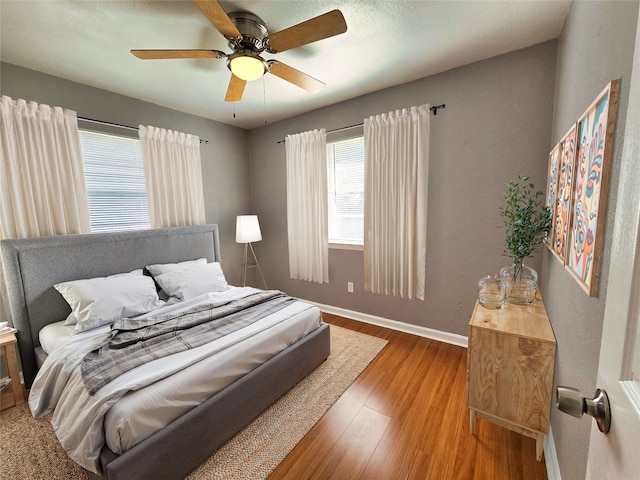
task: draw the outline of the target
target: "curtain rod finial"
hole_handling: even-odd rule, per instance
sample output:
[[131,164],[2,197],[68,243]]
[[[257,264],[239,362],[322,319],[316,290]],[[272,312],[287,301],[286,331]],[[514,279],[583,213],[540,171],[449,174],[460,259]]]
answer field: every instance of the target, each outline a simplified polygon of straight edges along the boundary
[[434,106],[430,107],[431,112],[435,115],[433,116],[437,115],[437,110],[441,108],[443,109],[447,107],[446,106],[445,104],[440,104],[442,105]]

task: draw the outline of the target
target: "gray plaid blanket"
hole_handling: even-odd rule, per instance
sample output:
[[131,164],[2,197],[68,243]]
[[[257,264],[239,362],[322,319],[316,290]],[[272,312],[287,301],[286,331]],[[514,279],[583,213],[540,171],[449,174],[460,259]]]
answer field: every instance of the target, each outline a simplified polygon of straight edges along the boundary
[[254,323],[267,315],[282,309],[295,300],[278,291],[264,291],[236,300],[227,302],[221,305],[214,302],[206,302],[180,313],[149,315],[138,318],[117,320],[113,325],[111,338],[99,345],[84,357],[81,364],[83,381],[90,395],[94,395],[99,389],[127,371],[153,360],[203,345]]

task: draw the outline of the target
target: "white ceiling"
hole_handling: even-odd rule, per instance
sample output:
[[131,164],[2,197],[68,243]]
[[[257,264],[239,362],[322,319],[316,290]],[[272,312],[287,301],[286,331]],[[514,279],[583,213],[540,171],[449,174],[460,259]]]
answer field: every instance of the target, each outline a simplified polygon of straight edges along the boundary
[[6,62],[236,126],[250,128],[263,125],[266,119],[269,123],[385,88],[407,82],[558,37],[569,9],[570,0],[459,1],[339,0],[280,0],[220,1],[225,11],[247,10],[262,18],[273,33],[336,8],[342,11],[349,29],[344,34],[274,55],[264,54],[265,58],[275,58],[326,83],[323,92],[311,94],[272,75],[265,75],[264,79],[248,83],[242,100],[234,104],[223,101],[230,75],[224,59],[139,60],[130,53],[130,49],[214,49],[231,52],[225,40],[191,1],[87,0],[0,0],[1,40],[1,59]]

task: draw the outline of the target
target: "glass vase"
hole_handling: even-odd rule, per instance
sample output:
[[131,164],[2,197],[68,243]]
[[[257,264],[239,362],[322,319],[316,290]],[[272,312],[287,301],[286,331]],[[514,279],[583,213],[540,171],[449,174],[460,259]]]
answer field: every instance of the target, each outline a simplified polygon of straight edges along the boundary
[[504,285],[506,297],[505,301],[514,304],[530,304],[535,301],[538,284],[538,275],[535,270],[521,263],[519,264],[515,263],[510,266],[503,267],[500,272],[500,278]]
[[479,280],[477,285],[478,291],[478,301],[483,307],[491,309],[497,309],[503,307],[505,300],[505,287],[499,276],[496,274],[488,274],[488,275]]

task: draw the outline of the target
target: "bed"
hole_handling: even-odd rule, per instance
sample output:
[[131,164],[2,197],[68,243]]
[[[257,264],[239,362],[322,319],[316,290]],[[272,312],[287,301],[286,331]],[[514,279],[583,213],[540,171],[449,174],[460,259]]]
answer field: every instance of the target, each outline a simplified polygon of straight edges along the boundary
[[[178,479],[183,477],[326,359],[330,351],[329,326],[321,322],[317,308],[294,301],[281,310],[297,309],[290,318],[305,317],[307,322],[294,337],[284,339],[282,348],[274,353],[274,346],[265,351],[259,344],[262,333],[253,335],[258,343],[239,355],[244,359],[254,356],[263,358],[250,362],[243,372],[229,378],[219,391],[204,398],[191,400],[191,405],[141,441],[130,440],[131,445],[114,446],[106,440],[100,449],[95,468],[86,468],[91,478],[118,479]],[[220,253],[217,224],[119,233],[62,236],[0,241],[0,250],[5,273],[2,291],[2,302],[17,332],[21,364],[26,387],[31,389],[39,369],[50,364],[40,340],[40,331],[58,324],[69,315],[70,306],[53,285],[76,280],[110,276],[156,264],[170,264],[201,258],[209,265],[220,261]],[[218,372],[224,359],[222,354],[213,367],[199,362],[193,366],[199,369],[198,377],[209,379],[208,372]],[[133,395],[127,395],[115,402],[122,412],[137,414]],[[105,416],[106,434],[129,422],[130,416],[125,420]],[[174,385],[173,377],[167,377],[150,385],[149,389],[162,383]],[[294,320],[274,318],[282,313],[275,313],[268,318],[283,325]],[[266,292],[237,292],[233,295],[264,295]],[[141,389],[134,394],[144,398],[146,389]]]

